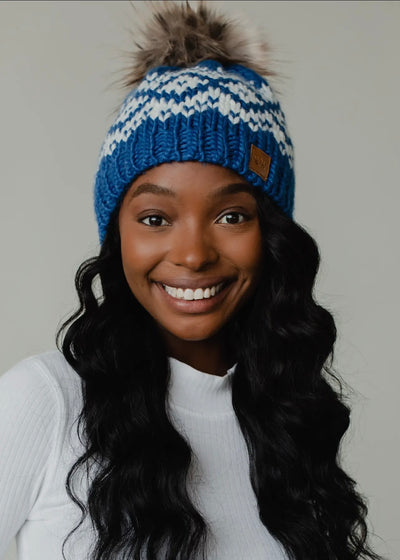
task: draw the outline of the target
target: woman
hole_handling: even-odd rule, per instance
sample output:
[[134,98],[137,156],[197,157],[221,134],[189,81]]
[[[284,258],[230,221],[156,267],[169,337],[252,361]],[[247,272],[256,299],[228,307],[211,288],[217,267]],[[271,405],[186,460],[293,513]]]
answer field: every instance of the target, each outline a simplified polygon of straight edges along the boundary
[[95,206],[101,244],[100,254],[82,264],[75,279],[81,306],[59,332],[60,351],[43,354],[19,363],[0,379],[1,440],[3,451],[0,466],[2,520],[0,534],[2,547],[18,532],[19,558],[42,559],[242,559],[351,560],[359,558],[380,559],[367,545],[366,506],[352,479],[339,466],[339,444],[349,425],[349,412],[331,369],[336,330],[332,316],[312,298],[319,262],[318,248],[310,235],[293,220],[294,192],[293,149],[282,110],[268,82],[270,73],[264,61],[265,46],[255,58],[236,26],[206,9],[168,3],[149,24],[128,83],[131,89],[102,146],[95,186]]

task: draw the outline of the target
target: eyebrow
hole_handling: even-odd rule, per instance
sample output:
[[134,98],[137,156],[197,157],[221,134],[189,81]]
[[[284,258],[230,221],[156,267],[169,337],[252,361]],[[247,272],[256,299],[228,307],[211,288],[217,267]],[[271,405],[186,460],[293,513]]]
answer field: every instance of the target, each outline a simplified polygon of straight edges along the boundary
[[[239,182],[222,186],[218,188],[206,197],[210,199],[216,199],[224,196],[241,192],[246,192],[252,195],[253,188],[249,183]],[[139,185],[132,193],[130,198],[132,199],[144,193],[149,193],[167,196],[175,198],[177,197],[177,193],[173,190],[167,187],[147,182]]]

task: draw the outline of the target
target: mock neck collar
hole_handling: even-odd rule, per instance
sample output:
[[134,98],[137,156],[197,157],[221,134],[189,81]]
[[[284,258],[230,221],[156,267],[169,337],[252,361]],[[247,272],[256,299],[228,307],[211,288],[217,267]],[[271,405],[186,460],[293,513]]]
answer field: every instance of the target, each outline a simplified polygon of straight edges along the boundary
[[236,368],[236,364],[229,368],[224,376],[219,376],[200,371],[174,358],[170,357],[168,359],[171,373],[169,389],[169,403],[197,413],[210,414],[229,412],[233,412],[231,392],[232,377]]

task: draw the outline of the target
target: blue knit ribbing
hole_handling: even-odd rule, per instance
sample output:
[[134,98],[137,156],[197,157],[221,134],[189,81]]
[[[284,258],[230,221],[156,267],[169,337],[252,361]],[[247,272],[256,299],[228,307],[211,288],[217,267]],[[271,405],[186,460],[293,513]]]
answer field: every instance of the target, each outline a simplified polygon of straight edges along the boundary
[[[236,171],[250,183],[266,192],[288,216],[292,217],[294,202],[294,184],[293,149],[282,110],[269,85],[263,78],[247,68],[237,65],[223,68],[218,62],[207,60],[192,68],[180,68],[162,67],[151,70],[137,87],[128,94],[115,121],[109,130],[102,147],[95,182],[94,200],[100,239],[103,243],[111,214],[119,204],[126,190],[135,178],[148,169],[162,163],[181,161],[199,161],[217,164]],[[250,150],[252,143],[271,157],[270,171],[266,181],[249,169]]]

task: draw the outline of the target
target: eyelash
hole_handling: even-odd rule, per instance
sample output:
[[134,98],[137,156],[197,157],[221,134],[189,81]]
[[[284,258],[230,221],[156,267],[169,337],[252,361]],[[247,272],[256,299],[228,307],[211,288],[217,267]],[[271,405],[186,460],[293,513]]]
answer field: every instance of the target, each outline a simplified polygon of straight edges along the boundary
[[[227,225],[238,225],[248,220],[249,218],[250,217],[242,212],[228,212],[222,216],[221,217],[218,221],[225,217],[234,215],[237,216],[242,216],[243,218],[242,220],[236,223],[232,224],[224,224]],[[165,227],[165,224],[156,225],[152,225],[144,222],[144,220],[156,217],[164,220],[166,219],[162,216],[158,214],[152,214],[150,215],[140,219],[139,221],[145,225],[149,227]]]

